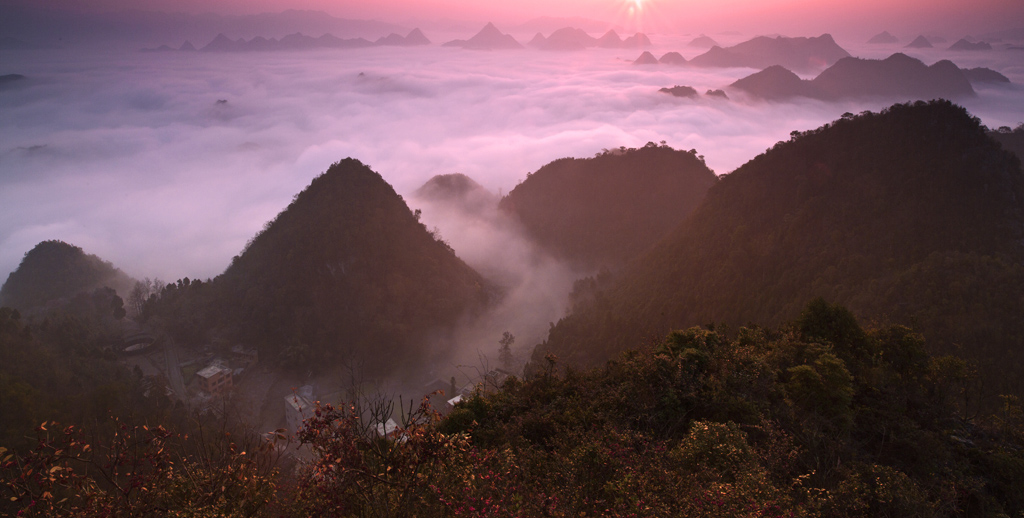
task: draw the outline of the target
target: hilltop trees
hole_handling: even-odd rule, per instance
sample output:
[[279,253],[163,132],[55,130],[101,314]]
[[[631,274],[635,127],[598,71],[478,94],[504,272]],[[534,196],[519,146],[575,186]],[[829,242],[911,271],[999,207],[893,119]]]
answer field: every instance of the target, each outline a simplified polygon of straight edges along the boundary
[[921,328],[933,352],[958,353],[979,362],[995,392],[1020,391],[1021,340],[1024,335],[1024,247],[1024,177],[1018,160],[988,137],[977,119],[948,101],[894,105],[881,113],[851,115],[778,144],[717,182],[694,213],[668,237],[589,297],[552,329],[546,342],[533,353],[532,363],[543,366],[543,357],[551,352],[570,365],[598,365],[636,343],[637,336],[652,340],[670,329],[716,321],[737,325],[775,325],[798,317],[803,303],[816,297],[846,305],[855,316]]
[[111,264],[94,255],[84,253],[82,249],[59,240],[42,241],[26,254],[18,268],[10,274],[0,290],[0,305],[27,310],[31,310],[48,303],[64,301],[78,294],[105,287],[127,294],[134,280]]
[[[548,369],[524,381],[512,378],[496,391],[476,393],[440,421],[424,403],[392,436],[380,437],[351,408],[319,408],[300,436],[315,449],[316,459],[301,476],[293,515],[355,516],[378,511],[380,516],[581,516],[957,516],[1023,512],[1024,500],[1013,488],[1024,482],[1020,420],[985,419],[970,421],[954,392],[935,388],[955,386],[971,391],[948,367],[958,360],[925,354],[921,336],[899,325],[863,329],[845,308],[818,300],[809,304],[796,322],[777,328],[692,328],[671,333],[653,348],[626,352],[603,367],[587,371]],[[1019,404],[1007,399],[1010,408],[1019,413]]]
[[500,208],[517,219],[532,239],[551,253],[577,267],[588,270],[617,269],[630,259],[639,256],[678,225],[700,202],[709,188],[716,182],[716,177],[695,150],[683,151],[651,142],[640,148],[610,150],[588,159],[565,158],[551,162],[533,173],[501,200]]

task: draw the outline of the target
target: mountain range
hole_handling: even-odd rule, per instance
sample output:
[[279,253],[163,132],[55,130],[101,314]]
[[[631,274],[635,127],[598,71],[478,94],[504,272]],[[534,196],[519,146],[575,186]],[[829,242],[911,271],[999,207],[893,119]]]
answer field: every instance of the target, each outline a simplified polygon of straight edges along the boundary
[[[328,33],[316,38],[299,33],[290,34],[279,39],[258,36],[248,40],[241,38],[234,41],[221,32],[212,41],[199,50],[206,52],[234,52],[257,51],[301,50],[327,48],[361,48],[375,46],[417,46],[430,44],[430,40],[417,28],[409,32],[407,36],[392,33],[387,36],[378,38],[374,43],[362,38],[340,39]],[[165,45],[155,48],[143,49],[144,52],[194,51],[197,50],[190,41],[186,41],[177,49]]]
[[[877,97],[895,99],[965,98],[975,95],[970,81],[963,71],[950,61],[943,60],[929,66],[918,60],[899,52],[883,60],[874,60],[849,57],[840,60],[811,80],[803,80],[794,73],[780,66],[773,66],[734,82],[731,87],[765,99],[780,99],[792,97],[808,97],[829,100],[860,97]],[[988,77],[984,72],[970,72],[974,77]]]
[[970,51],[985,51],[992,50],[992,47],[989,43],[982,41],[973,42],[967,39],[960,39],[949,47],[949,50]]
[[873,44],[892,44],[896,43],[900,40],[894,36],[887,31],[883,31],[883,32],[876,35],[869,39],[866,43]]
[[637,33],[623,40],[614,30],[610,30],[598,39],[589,35],[583,30],[571,27],[564,27],[553,32],[547,37],[538,32],[528,45],[543,50],[580,50],[593,47],[610,48],[632,48],[647,47],[651,45],[649,38],[644,33]]
[[301,32],[308,34],[339,34],[348,39],[361,38],[372,40],[389,33],[406,34],[410,28],[380,21],[337,18],[321,11],[296,10],[250,15],[235,15],[168,13],[138,10],[109,11],[100,13],[48,8],[40,4],[21,3],[4,6],[4,16],[0,17],[0,34],[39,46],[80,46],[108,42],[120,42],[138,45],[154,45],[169,41],[208,41],[219,33],[232,34],[235,38],[280,37]]
[[689,62],[690,66],[707,67],[745,67],[762,69],[774,65],[780,65],[789,69],[798,71],[817,70],[831,65],[850,54],[839,46],[829,34],[824,34],[818,37],[774,37],[760,36],[736,45],[725,48],[714,46],[705,53],[692,58]]
[[519,49],[524,47],[510,35],[502,33],[494,24],[490,22],[476,34],[467,40],[454,40],[446,42],[441,46],[448,47],[459,47],[467,49],[482,50]]

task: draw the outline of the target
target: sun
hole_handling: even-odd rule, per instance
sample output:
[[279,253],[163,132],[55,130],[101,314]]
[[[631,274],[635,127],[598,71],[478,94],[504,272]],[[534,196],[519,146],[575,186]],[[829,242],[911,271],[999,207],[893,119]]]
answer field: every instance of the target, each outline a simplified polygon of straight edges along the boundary
[[617,18],[619,24],[629,32],[648,32],[663,24],[665,20],[663,14],[660,9],[665,2],[662,0],[619,0],[617,3],[619,10]]
[[657,0],[622,0],[622,10],[630,16],[639,16],[644,12],[655,7],[654,4]]

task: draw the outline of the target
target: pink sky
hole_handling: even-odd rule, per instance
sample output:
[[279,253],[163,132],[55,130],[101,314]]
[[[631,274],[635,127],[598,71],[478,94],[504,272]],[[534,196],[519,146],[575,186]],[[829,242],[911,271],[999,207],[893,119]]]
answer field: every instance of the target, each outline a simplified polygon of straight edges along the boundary
[[369,18],[400,23],[418,20],[450,19],[472,21],[490,20],[499,23],[520,23],[539,16],[571,17],[576,16],[606,21],[628,28],[649,31],[689,31],[704,32],[725,30],[800,33],[838,32],[856,27],[863,31],[895,30],[944,32],[966,34],[1024,27],[1024,2],[1017,0],[688,0],[384,0],[363,1],[343,0],[33,0],[33,4],[63,7],[88,5],[106,8],[128,8],[148,10],[248,14],[295,9],[322,10],[342,18]]

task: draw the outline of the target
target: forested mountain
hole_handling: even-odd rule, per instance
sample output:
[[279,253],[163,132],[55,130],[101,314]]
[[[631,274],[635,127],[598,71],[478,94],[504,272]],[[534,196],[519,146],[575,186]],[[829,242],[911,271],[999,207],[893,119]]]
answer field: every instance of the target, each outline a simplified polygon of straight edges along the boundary
[[282,354],[301,366],[317,361],[365,361],[383,371],[416,359],[444,341],[439,333],[485,303],[484,280],[457,257],[447,244],[433,237],[380,175],[355,159],[345,159],[333,165],[295,197],[294,201],[256,236],[215,283],[227,311],[236,310],[235,331],[273,354]]
[[134,282],[129,276],[109,263],[94,255],[85,253],[81,248],[58,240],[42,241],[26,254],[18,268],[10,274],[0,291],[0,306],[6,306],[26,311],[53,302],[69,300],[76,295],[105,287],[111,288],[123,295],[128,293]]
[[795,134],[721,179],[689,219],[603,290],[590,283],[591,293],[576,293],[574,300],[590,300],[552,328],[548,340],[537,347],[532,358],[535,365],[551,352],[571,365],[595,365],[672,329],[708,322],[771,325],[794,318],[807,301],[819,296],[848,306],[858,317],[909,324],[923,331],[934,350],[961,354],[978,362],[990,373],[1005,373],[1010,377],[986,379],[990,384],[1020,383],[1018,374],[1024,365],[1024,251],[1024,180],[1019,161],[986,135],[978,120],[946,100],[893,106],[880,113],[849,114],[816,130]]
[[616,268],[642,253],[680,223],[697,205],[717,179],[695,151],[682,151],[650,143],[643,148],[610,150],[589,159],[566,158],[551,162],[530,175],[501,201],[500,208],[518,219],[531,237],[544,248],[580,267],[594,269],[605,267]]

